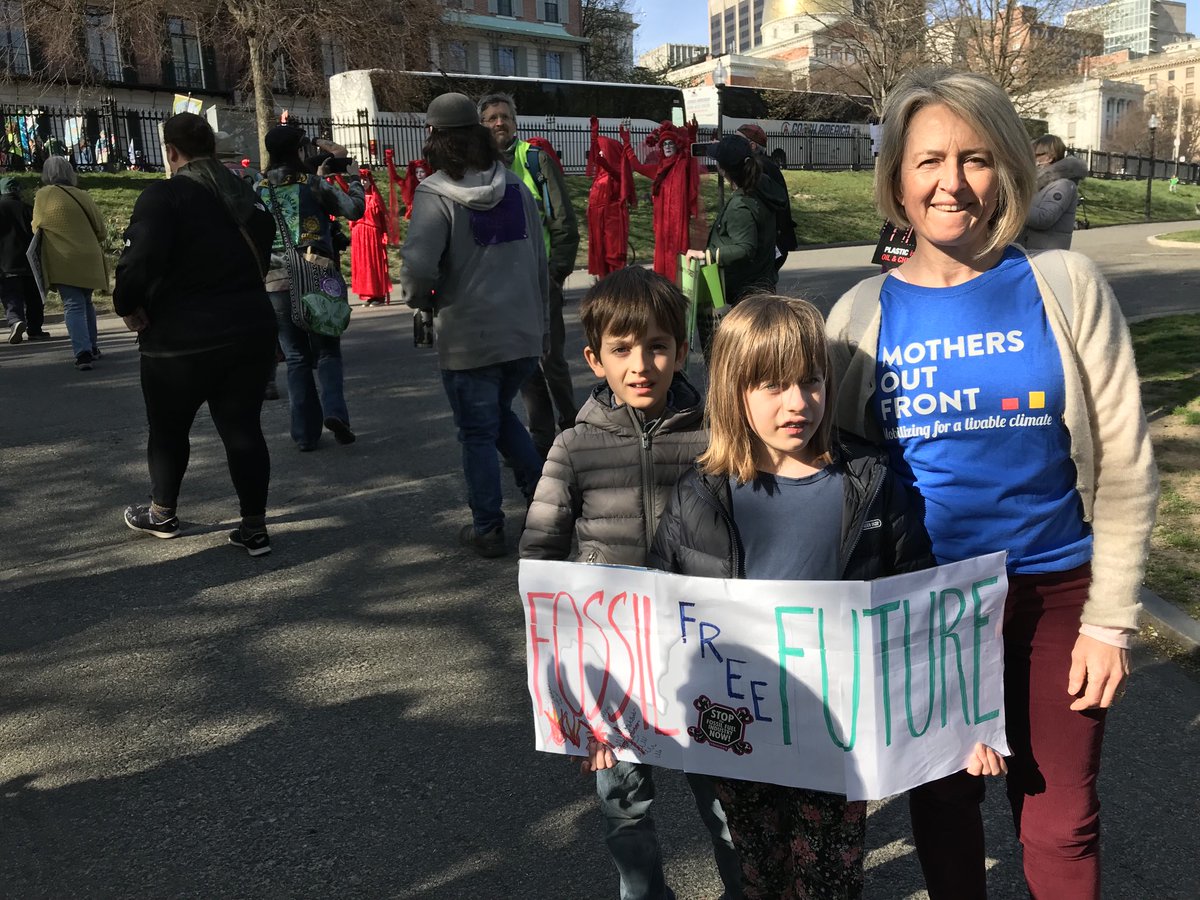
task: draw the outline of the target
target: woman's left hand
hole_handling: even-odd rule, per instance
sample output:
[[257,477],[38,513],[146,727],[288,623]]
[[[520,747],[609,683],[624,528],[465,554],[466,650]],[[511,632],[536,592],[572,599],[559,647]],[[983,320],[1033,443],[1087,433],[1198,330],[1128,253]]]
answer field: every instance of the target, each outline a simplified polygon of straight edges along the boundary
[[1070,710],[1077,711],[1094,708],[1106,708],[1112,705],[1129,671],[1129,651],[1081,634],[1076,640],[1072,653],[1067,693],[1079,697],[1070,706]]
[[691,259],[706,260],[707,256],[705,250],[688,249],[685,255],[687,259]]

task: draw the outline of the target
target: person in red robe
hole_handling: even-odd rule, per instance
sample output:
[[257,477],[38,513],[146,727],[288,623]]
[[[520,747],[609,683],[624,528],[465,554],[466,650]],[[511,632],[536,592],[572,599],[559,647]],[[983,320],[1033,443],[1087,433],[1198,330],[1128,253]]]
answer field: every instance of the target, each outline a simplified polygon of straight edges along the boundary
[[423,158],[410,161],[406,167],[405,176],[401,185],[401,195],[406,208],[405,219],[410,221],[412,213],[412,205],[417,185],[435,171]]
[[628,130],[621,128],[621,136],[625,154],[634,171],[652,179],[653,221],[655,241],[653,270],[677,283],[679,255],[687,251],[697,230],[701,228],[699,220],[699,168],[690,151],[698,130],[696,123],[677,128],[665,120],[647,139],[646,143],[657,150],[645,163],[640,162],[632,146]]
[[360,169],[364,189],[365,207],[363,216],[351,223],[351,288],[359,297],[365,306],[378,306],[390,303],[391,282],[386,251],[389,242],[386,211],[382,201],[382,196],[376,186],[369,169]]
[[587,173],[593,180],[588,199],[587,219],[588,223],[588,272],[598,277],[602,277],[627,265],[627,256],[629,225],[629,209],[636,206],[636,193],[632,167],[619,142],[611,138],[599,136],[599,118],[591,117],[591,142],[587,164]]

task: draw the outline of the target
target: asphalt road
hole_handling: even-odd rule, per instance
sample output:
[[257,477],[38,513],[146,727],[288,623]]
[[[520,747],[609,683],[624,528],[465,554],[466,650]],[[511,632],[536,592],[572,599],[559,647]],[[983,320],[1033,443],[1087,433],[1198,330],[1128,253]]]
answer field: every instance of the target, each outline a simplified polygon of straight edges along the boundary
[[[344,342],[349,404],[359,443],[298,454],[287,435],[286,401],[268,403],[263,418],[273,456],[270,556],[255,560],[224,542],[237,513],[219,442],[205,413],[197,421],[180,511],[189,533],[171,542],[126,530],[120,510],[146,496],[145,429],[135,346],[112,317],[102,319],[104,358],[90,374],[73,370],[65,340],[0,348],[0,898],[163,897],[615,898],[617,892],[590,786],[564,759],[534,753],[525,687],[522,624],[513,559],[485,561],[457,548],[453,534],[467,518],[453,430],[432,352],[411,347],[409,314],[395,307],[357,312]],[[1103,774],[1107,898],[1192,898],[1200,895],[1195,862],[1200,686],[1176,666],[1142,648],[1127,695],[1110,719]],[[1200,252],[1149,249],[1138,226],[1079,234],[1077,247],[1100,258],[1130,316],[1196,306]],[[700,826],[680,776],[662,774],[658,815],[670,881],[681,898],[715,898],[720,890]],[[924,897],[901,799],[873,805],[869,826],[868,897]],[[831,300],[870,270],[867,247],[795,253],[783,286]],[[1002,786],[996,781],[987,805],[991,897],[1024,897]],[[572,303],[571,346],[581,396],[586,383]]]

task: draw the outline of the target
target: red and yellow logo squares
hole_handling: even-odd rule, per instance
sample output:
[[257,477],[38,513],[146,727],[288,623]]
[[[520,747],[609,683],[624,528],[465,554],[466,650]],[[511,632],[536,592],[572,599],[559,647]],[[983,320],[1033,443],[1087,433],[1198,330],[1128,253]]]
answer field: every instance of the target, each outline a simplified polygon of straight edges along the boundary
[[[1044,409],[1046,405],[1045,391],[1031,391],[1027,393],[1028,401],[1027,408],[1031,410],[1040,409]],[[1001,409],[1004,411],[1016,411],[1021,409],[1021,399],[1017,397],[1001,398]]]

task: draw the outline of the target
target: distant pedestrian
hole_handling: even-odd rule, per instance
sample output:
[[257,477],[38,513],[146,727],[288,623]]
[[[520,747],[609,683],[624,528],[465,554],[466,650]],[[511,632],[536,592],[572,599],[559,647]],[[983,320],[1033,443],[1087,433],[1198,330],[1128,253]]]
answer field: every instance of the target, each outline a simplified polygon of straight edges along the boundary
[[[291,437],[302,452],[317,450],[323,427],[332,432],[339,445],[355,442],[344,392],[344,372],[340,338],[303,331],[291,318],[291,285],[286,263],[283,235],[277,234],[266,282],[279,327],[279,340],[286,362],[291,418]],[[348,192],[328,183],[324,176],[333,170],[325,161],[316,172],[301,159],[301,148],[310,146],[302,130],[289,124],[272,127],[264,138],[269,157],[267,172],[257,191],[268,208],[277,202],[294,246],[320,266],[333,267],[336,259],[330,216],[343,216],[352,220],[362,217],[364,206],[363,192],[356,166],[347,166]],[[345,157],[344,148],[336,148]]]
[[423,155],[438,171],[424,180],[414,192],[412,221],[401,254],[400,287],[407,306],[437,314],[437,347],[443,383],[457,426],[472,521],[459,531],[459,541],[486,558],[507,554],[498,452],[510,461],[516,481],[526,501],[531,502],[543,464],[529,433],[510,407],[518,392],[536,369],[549,340],[550,279],[541,219],[531,194],[504,164],[492,134],[479,121],[477,110],[467,96],[450,92],[434,99],[426,113],[430,132]]
[[754,152],[762,166],[763,174],[783,190],[787,201],[777,210],[776,233],[776,247],[775,266],[777,271],[782,268],[790,252],[797,249],[796,223],[792,217],[790,197],[786,181],[778,164],[767,152],[767,137],[763,129],[757,124],[747,122],[736,130],[749,141]]
[[32,208],[20,196],[20,182],[15,177],[0,177],[0,297],[8,320],[10,344],[17,344],[27,335],[31,341],[48,339],[50,335],[43,330],[44,306],[26,255],[32,238]]
[[1082,160],[1066,154],[1066,144],[1057,136],[1047,134],[1032,142],[1037,170],[1036,192],[1027,216],[1025,230],[1017,242],[1029,250],[1070,249],[1079,199],[1079,183],[1088,173],[1087,166]]
[[273,218],[258,201],[251,187],[214,158],[213,132],[205,120],[188,112],[169,117],[162,129],[171,179],[150,184],[137,198],[125,236],[125,248],[117,267],[113,306],[137,335],[141,354],[141,382],[149,426],[147,450],[152,486],[150,505],[130,505],[123,514],[127,527],[165,539],[179,535],[177,499],[190,456],[189,433],[197,411],[205,402],[226,450],[229,469],[240,503],[241,523],[227,538],[254,557],[271,552],[265,522],[270,469],[269,452],[259,424],[263,391],[275,357],[276,320],[262,281],[275,229]]
[[46,160],[42,170],[43,187],[36,193],[31,227],[42,232],[41,258],[45,284],[58,290],[63,302],[65,324],[69,335],[76,368],[82,371],[91,370],[101,353],[98,341],[95,310],[92,300],[93,290],[108,288],[107,268],[102,245],[107,235],[103,217],[88,193],[77,186],[77,176],[70,162],[62,157],[55,156]]
[[1180,180],[1177,174],[1171,176],[1169,180],[1169,193],[1175,193],[1179,184]]

